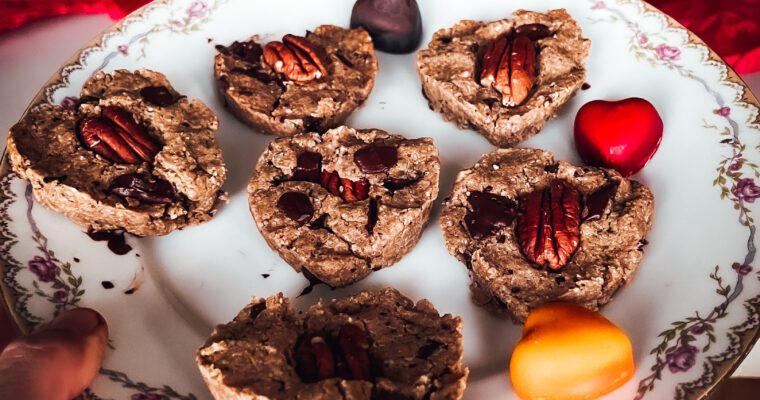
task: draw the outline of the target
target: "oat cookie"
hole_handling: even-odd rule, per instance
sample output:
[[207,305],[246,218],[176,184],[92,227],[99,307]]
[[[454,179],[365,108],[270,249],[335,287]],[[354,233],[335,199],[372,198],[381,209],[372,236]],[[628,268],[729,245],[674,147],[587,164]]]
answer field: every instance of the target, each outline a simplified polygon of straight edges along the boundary
[[69,107],[46,104],[33,108],[21,121],[11,128],[7,149],[12,169],[32,184],[34,198],[41,204],[63,214],[88,231],[97,231],[121,229],[140,236],[163,235],[176,229],[206,221],[215,213],[214,206],[224,193],[220,190],[227,174],[221,150],[214,136],[218,123],[216,116],[202,102],[181,96],[162,74],[147,70],[134,71],[119,70],[109,73],[99,72],[86,81],[78,101]]
[[297,271],[304,270],[332,287],[344,286],[364,278],[372,271],[394,264],[416,244],[428,219],[432,203],[437,198],[440,164],[437,151],[430,138],[408,139],[376,129],[358,130],[340,126],[323,134],[310,133],[274,140],[260,158],[248,188],[250,209],[263,236],[271,247],[276,251]]
[[367,399],[411,399],[452,400],[461,399],[469,370],[462,364],[462,326],[460,318],[449,315],[440,316],[431,303],[425,299],[414,303],[394,289],[363,292],[351,297],[314,305],[303,315],[298,316],[282,293],[265,299],[255,299],[239,313],[233,321],[217,327],[197,354],[197,364],[215,399],[336,399],[354,400]]
[[543,13],[521,10],[515,12],[511,18],[492,22],[464,20],[450,28],[437,31],[427,48],[418,52],[417,65],[422,84],[422,91],[432,109],[443,114],[445,119],[456,123],[459,127],[475,129],[493,144],[502,147],[509,147],[539,132],[545,125],[584,83],[586,71],[585,62],[591,42],[582,36],[581,28],[563,8]]
[[218,89],[228,109],[238,118],[263,133],[287,136],[305,132],[321,132],[342,124],[350,114],[364,102],[372,90],[378,67],[373,43],[368,33],[361,28],[346,29],[330,25],[321,25],[303,37],[286,34],[282,41],[273,41],[262,47],[255,36],[243,42],[235,42],[228,46],[217,46],[218,53],[215,59],[214,71]]
[[524,321],[530,311],[541,304],[553,301],[571,302],[595,310],[612,299],[613,294],[630,280],[642,260],[645,239],[653,220],[654,198],[652,192],[639,182],[624,178],[613,170],[590,167],[579,167],[554,159],[551,153],[535,149],[499,149],[483,156],[474,166],[459,173],[450,198],[445,203],[440,222],[449,252],[464,263],[470,272],[473,301],[499,314],[510,315],[515,321]]

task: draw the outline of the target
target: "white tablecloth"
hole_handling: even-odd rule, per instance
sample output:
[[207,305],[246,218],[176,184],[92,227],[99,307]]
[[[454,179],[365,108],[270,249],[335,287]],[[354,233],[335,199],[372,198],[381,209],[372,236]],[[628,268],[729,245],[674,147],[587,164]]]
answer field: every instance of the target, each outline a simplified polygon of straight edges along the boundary
[[[39,88],[44,84],[56,69],[85,43],[114,23],[105,15],[81,16],[63,17],[37,23],[14,32],[0,36],[0,130],[6,132],[15,123]],[[743,376],[760,377],[760,345],[744,361],[733,376]],[[760,72],[743,76],[754,93],[760,96]],[[5,140],[1,141],[0,149],[4,149]]]

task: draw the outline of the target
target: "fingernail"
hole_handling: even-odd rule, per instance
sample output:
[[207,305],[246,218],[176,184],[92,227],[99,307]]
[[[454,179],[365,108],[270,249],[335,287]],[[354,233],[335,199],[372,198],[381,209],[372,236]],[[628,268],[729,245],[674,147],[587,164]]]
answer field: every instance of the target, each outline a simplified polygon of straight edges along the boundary
[[58,317],[43,329],[45,331],[55,330],[69,332],[78,335],[86,335],[91,333],[101,325],[105,325],[105,321],[99,313],[91,309],[85,308],[79,308],[67,311]]

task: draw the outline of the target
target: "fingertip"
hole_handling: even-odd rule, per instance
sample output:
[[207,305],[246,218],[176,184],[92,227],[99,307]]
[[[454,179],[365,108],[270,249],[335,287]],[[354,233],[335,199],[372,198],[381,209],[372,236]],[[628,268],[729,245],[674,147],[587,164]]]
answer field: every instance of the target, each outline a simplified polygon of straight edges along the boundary
[[100,329],[107,337],[107,324],[103,316],[96,311],[90,308],[78,308],[66,311],[47,325],[41,328],[39,332],[61,331],[79,336],[85,336],[93,334]]

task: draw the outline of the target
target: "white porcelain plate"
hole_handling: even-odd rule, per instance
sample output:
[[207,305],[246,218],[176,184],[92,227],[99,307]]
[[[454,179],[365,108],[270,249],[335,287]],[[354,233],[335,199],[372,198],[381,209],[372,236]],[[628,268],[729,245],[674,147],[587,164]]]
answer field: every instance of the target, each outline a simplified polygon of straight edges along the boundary
[[[211,222],[159,238],[127,239],[135,249],[121,257],[110,252],[104,242],[95,242],[65,218],[32,202],[26,183],[6,171],[0,180],[0,248],[4,296],[21,328],[29,330],[69,307],[86,306],[101,310],[109,323],[112,341],[101,372],[84,399],[206,399],[210,397],[194,364],[194,352],[215,324],[227,321],[253,296],[267,296],[280,291],[295,298],[308,283],[267,247],[247,209],[245,186],[255,162],[271,137],[253,132],[226,112],[216,94],[211,72],[215,46],[260,33],[264,40],[304,31],[324,23],[347,25],[353,1],[170,0],[151,4],[122,21],[84,49],[54,76],[34,102],[69,103],[86,78],[98,70],[149,68],[166,74],[179,92],[206,102],[222,120],[218,135],[230,174],[225,187],[232,199]],[[549,149],[560,159],[580,164],[571,136],[574,114],[585,101],[639,96],[650,100],[662,114],[665,128],[663,143],[651,163],[635,177],[651,187],[656,197],[655,222],[636,278],[602,311],[631,336],[637,368],[635,377],[609,398],[700,398],[735,367],[757,337],[760,318],[760,286],[755,260],[760,168],[758,102],[733,72],[698,39],[669,18],[638,0],[573,1],[543,0],[479,1],[430,0],[420,1],[426,43],[435,31],[463,19],[496,20],[520,8],[542,11],[565,6],[593,42],[587,64],[590,89],[581,91],[543,131],[521,145]],[[469,166],[492,147],[476,133],[458,129],[430,110],[421,94],[413,56],[379,53],[380,70],[375,88],[365,105],[349,119],[350,126],[375,127],[412,137],[433,136],[442,160],[441,196],[419,244],[402,261],[346,289],[331,291],[323,285],[295,301],[302,308],[318,299],[344,296],[369,287],[394,286],[413,299],[429,298],[441,312],[463,316],[466,362],[471,371],[466,399],[514,398],[507,374],[508,361],[521,327],[494,318],[470,302],[466,269],[446,252],[437,220],[441,201],[451,188],[456,171]]]

